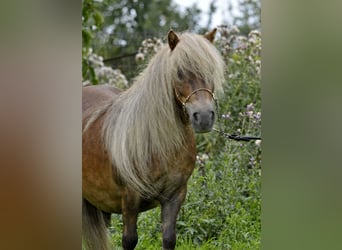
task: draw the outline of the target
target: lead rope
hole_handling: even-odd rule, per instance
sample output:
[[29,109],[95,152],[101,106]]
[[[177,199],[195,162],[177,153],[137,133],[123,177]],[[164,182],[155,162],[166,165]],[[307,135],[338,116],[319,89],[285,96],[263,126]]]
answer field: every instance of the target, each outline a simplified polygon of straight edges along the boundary
[[249,136],[245,136],[233,134],[229,134],[225,132],[222,131],[221,115],[219,111],[219,108],[218,101],[213,95],[213,98],[215,102],[218,124],[219,129],[215,128],[211,129],[224,137],[228,139],[231,139],[237,141],[246,141],[257,140],[261,140],[261,137]]
[[246,141],[257,140],[261,140],[261,137],[248,136],[244,136],[233,134],[229,134],[214,128],[212,129],[217,132],[226,138],[235,140],[236,141]]

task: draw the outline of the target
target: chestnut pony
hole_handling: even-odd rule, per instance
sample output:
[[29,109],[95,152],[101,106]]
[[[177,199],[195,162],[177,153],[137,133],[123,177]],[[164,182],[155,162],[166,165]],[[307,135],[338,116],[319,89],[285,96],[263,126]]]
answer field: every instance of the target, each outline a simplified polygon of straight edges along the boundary
[[207,132],[211,130],[215,118],[214,107],[215,109],[214,91],[221,91],[224,78],[224,64],[220,54],[212,44],[217,29],[215,29],[203,36],[189,33],[177,34],[170,29],[167,37],[168,42],[150,61],[146,68],[135,80],[132,86],[124,91],[106,85],[83,87],[83,138],[82,181],[83,203],[82,209],[83,233],[82,241],[84,248],[93,250],[110,249],[107,228],[109,226],[111,213],[118,213],[123,215],[123,224],[122,245],[123,249],[134,249],[138,241],[137,228],[137,218],[139,213],[161,205],[163,249],[174,249],[176,242],[175,221],[187,191],[187,182],[195,167],[196,149],[194,132]]

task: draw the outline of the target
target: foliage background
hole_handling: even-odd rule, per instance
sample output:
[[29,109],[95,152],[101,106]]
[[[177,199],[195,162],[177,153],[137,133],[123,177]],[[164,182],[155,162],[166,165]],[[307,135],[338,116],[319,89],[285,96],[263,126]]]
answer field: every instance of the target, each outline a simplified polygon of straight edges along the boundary
[[[197,166],[189,182],[187,198],[181,210],[177,223],[177,249],[260,249],[260,211],[261,197],[260,193],[261,159],[260,141],[254,142],[237,142],[228,140],[212,132],[207,134],[197,136],[198,151]],[[177,30],[189,30],[203,33],[208,27],[200,27],[198,22],[201,12],[195,5],[181,13],[176,5],[169,0],[157,1],[100,1],[84,0],[82,12],[82,36],[83,40],[82,57],[82,72],[84,85],[109,83],[124,88],[129,87],[131,78],[142,68],[164,41],[165,35],[170,26]],[[220,26],[215,44],[222,54],[227,66],[226,82],[223,95],[219,99],[219,118],[215,126],[229,133],[260,136],[261,122],[260,78],[261,64],[260,60],[261,44],[260,28],[260,1],[239,1],[242,15],[233,18],[233,23]],[[141,214],[139,218],[139,241],[137,249],[161,249],[160,216],[159,208]],[[134,73],[122,74],[120,70],[114,69],[105,63],[108,57],[125,55],[123,54],[133,54],[136,63]],[[111,231],[114,245],[121,246],[122,216],[113,215]],[[127,39],[133,35],[137,39],[132,43]],[[216,1],[212,1],[212,12]]]

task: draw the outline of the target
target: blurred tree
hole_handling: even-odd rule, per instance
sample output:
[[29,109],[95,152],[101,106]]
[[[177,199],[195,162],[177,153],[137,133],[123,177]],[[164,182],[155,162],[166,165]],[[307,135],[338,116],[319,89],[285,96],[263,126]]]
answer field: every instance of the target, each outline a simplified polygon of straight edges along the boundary
[[[238,8],[240,13],[241,14],[236,16],[232,15],[233,17],[233,24],[237,26],[240,30],[241,34],[243,34],[247,36],[250,31],[256,29],[260,30],[261,24],[261,1],[259,0],[238,0]],[[232,9],[230,7],[230,13]]]
[[88,57],[91,52],[91,48],[92,42],[95,39],[94,32],[102,27],[104,20],[102,15],[99,10],[100,5],[97,1],[91,0],[82,0],[82,75],[83,81],[88,80],[94,84],[97,84],[98,82],[94,69],[90,63]]
[[183,14],[177,5],[171,0],[157,0],[153,1],[147,0],[103,0],[100,10],[104,18],[104,23],[101,29],[96,32],[96,36],[101,38],[93,41],[93,48],[106,58],[119,55],[123,53],[131,53],[136,52],[143,38],[157,36],[165,36],[170,27],[176,30],[198,30],[199,15],[202,13],[196,4],[191,7],[186,9]]
[[216,2],[216,0],[212,0],[209,5],[208,20],[206,27],[207,29],[208,30],[211,25],[213,16],[214,12],[215,13],[217,9]]
[[[218,10],[217,0],[210,0],[209,9],[207,13],[202,13],[196,3],[182,11],[177,4],[170,0],[82,0],[82,28],[83,48],[82,52],[83,78],[88,79],[92,82],[96,83],[97,79],[87,57],[89,54],[89,48],[92,48],[94,53],[102,56],[106,64],[115,68],[119,67],[129,79],[136,74],[135,63],[133,59],[144,38],[160,37],[165,38],[170,27],[178,31],[188,30],[200,33],[206,32],[211,25],[213,14]],[[247,35],[252,29],[260,29],[260,0],[238,0],[239,15],[234,15],[232,9],[228,9],[233,18],[233,24],[239,28],[242,34]],[[208,21],[204,27],[200,27],[200,20],[203,14],[208,16]]]
[[[171,0],[83,0],[82,17],[82,26],[83,48],[93,48],[94,52],[105,58],[104,62],[116,67],[114,60],[119,58],[126,59],[130,56],[132,57],[137,51],[144,39],[148,37],[166,37],[166,34],[170,28],[180,31],[186,30],[199,31],[199,23],[201,11],[195,4],[185,9],[185,11],[181,11],[178,5]],[[131,71],[130,69],[126,70],[122,68],[122,71],[130,78],[134,75]],[[83,66],[87,71],[89,76],[89,70],[84,60]],[[134,61],[131,60],[125,64],[134,64]]]

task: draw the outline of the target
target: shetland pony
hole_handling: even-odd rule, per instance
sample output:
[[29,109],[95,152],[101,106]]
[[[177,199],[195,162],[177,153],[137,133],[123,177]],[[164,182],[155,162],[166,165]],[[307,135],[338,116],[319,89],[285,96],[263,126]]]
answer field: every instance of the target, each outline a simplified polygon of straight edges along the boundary
[[214,106],[214,92],[221,91],[224,78],[224,63],[219,53],[212,44],[216,31],[216,29],[203,36],[189,33],[176,34],[171,29],[167,36],[168,42],[150,61],[146,68],[135,80],[132,86],[124,91],[106,85],[83,87],[83,138],[82,181],[83,203],[82,209],[83,233],[82,241],[85,248],[93,250],[110,249],[107,228],[110,224],[111,213],[120,213],[123,217],[122,247],[126,250],[135,248],[138,240],[137,229],[137,218],[139,213],[160,205],[162,217],[162,239],[163,249],[174,249],[176,242],[176,218],[187,193],[187,182],[195,167],[196,149],[194,132],[204,133],[211,130],[215,119]]

